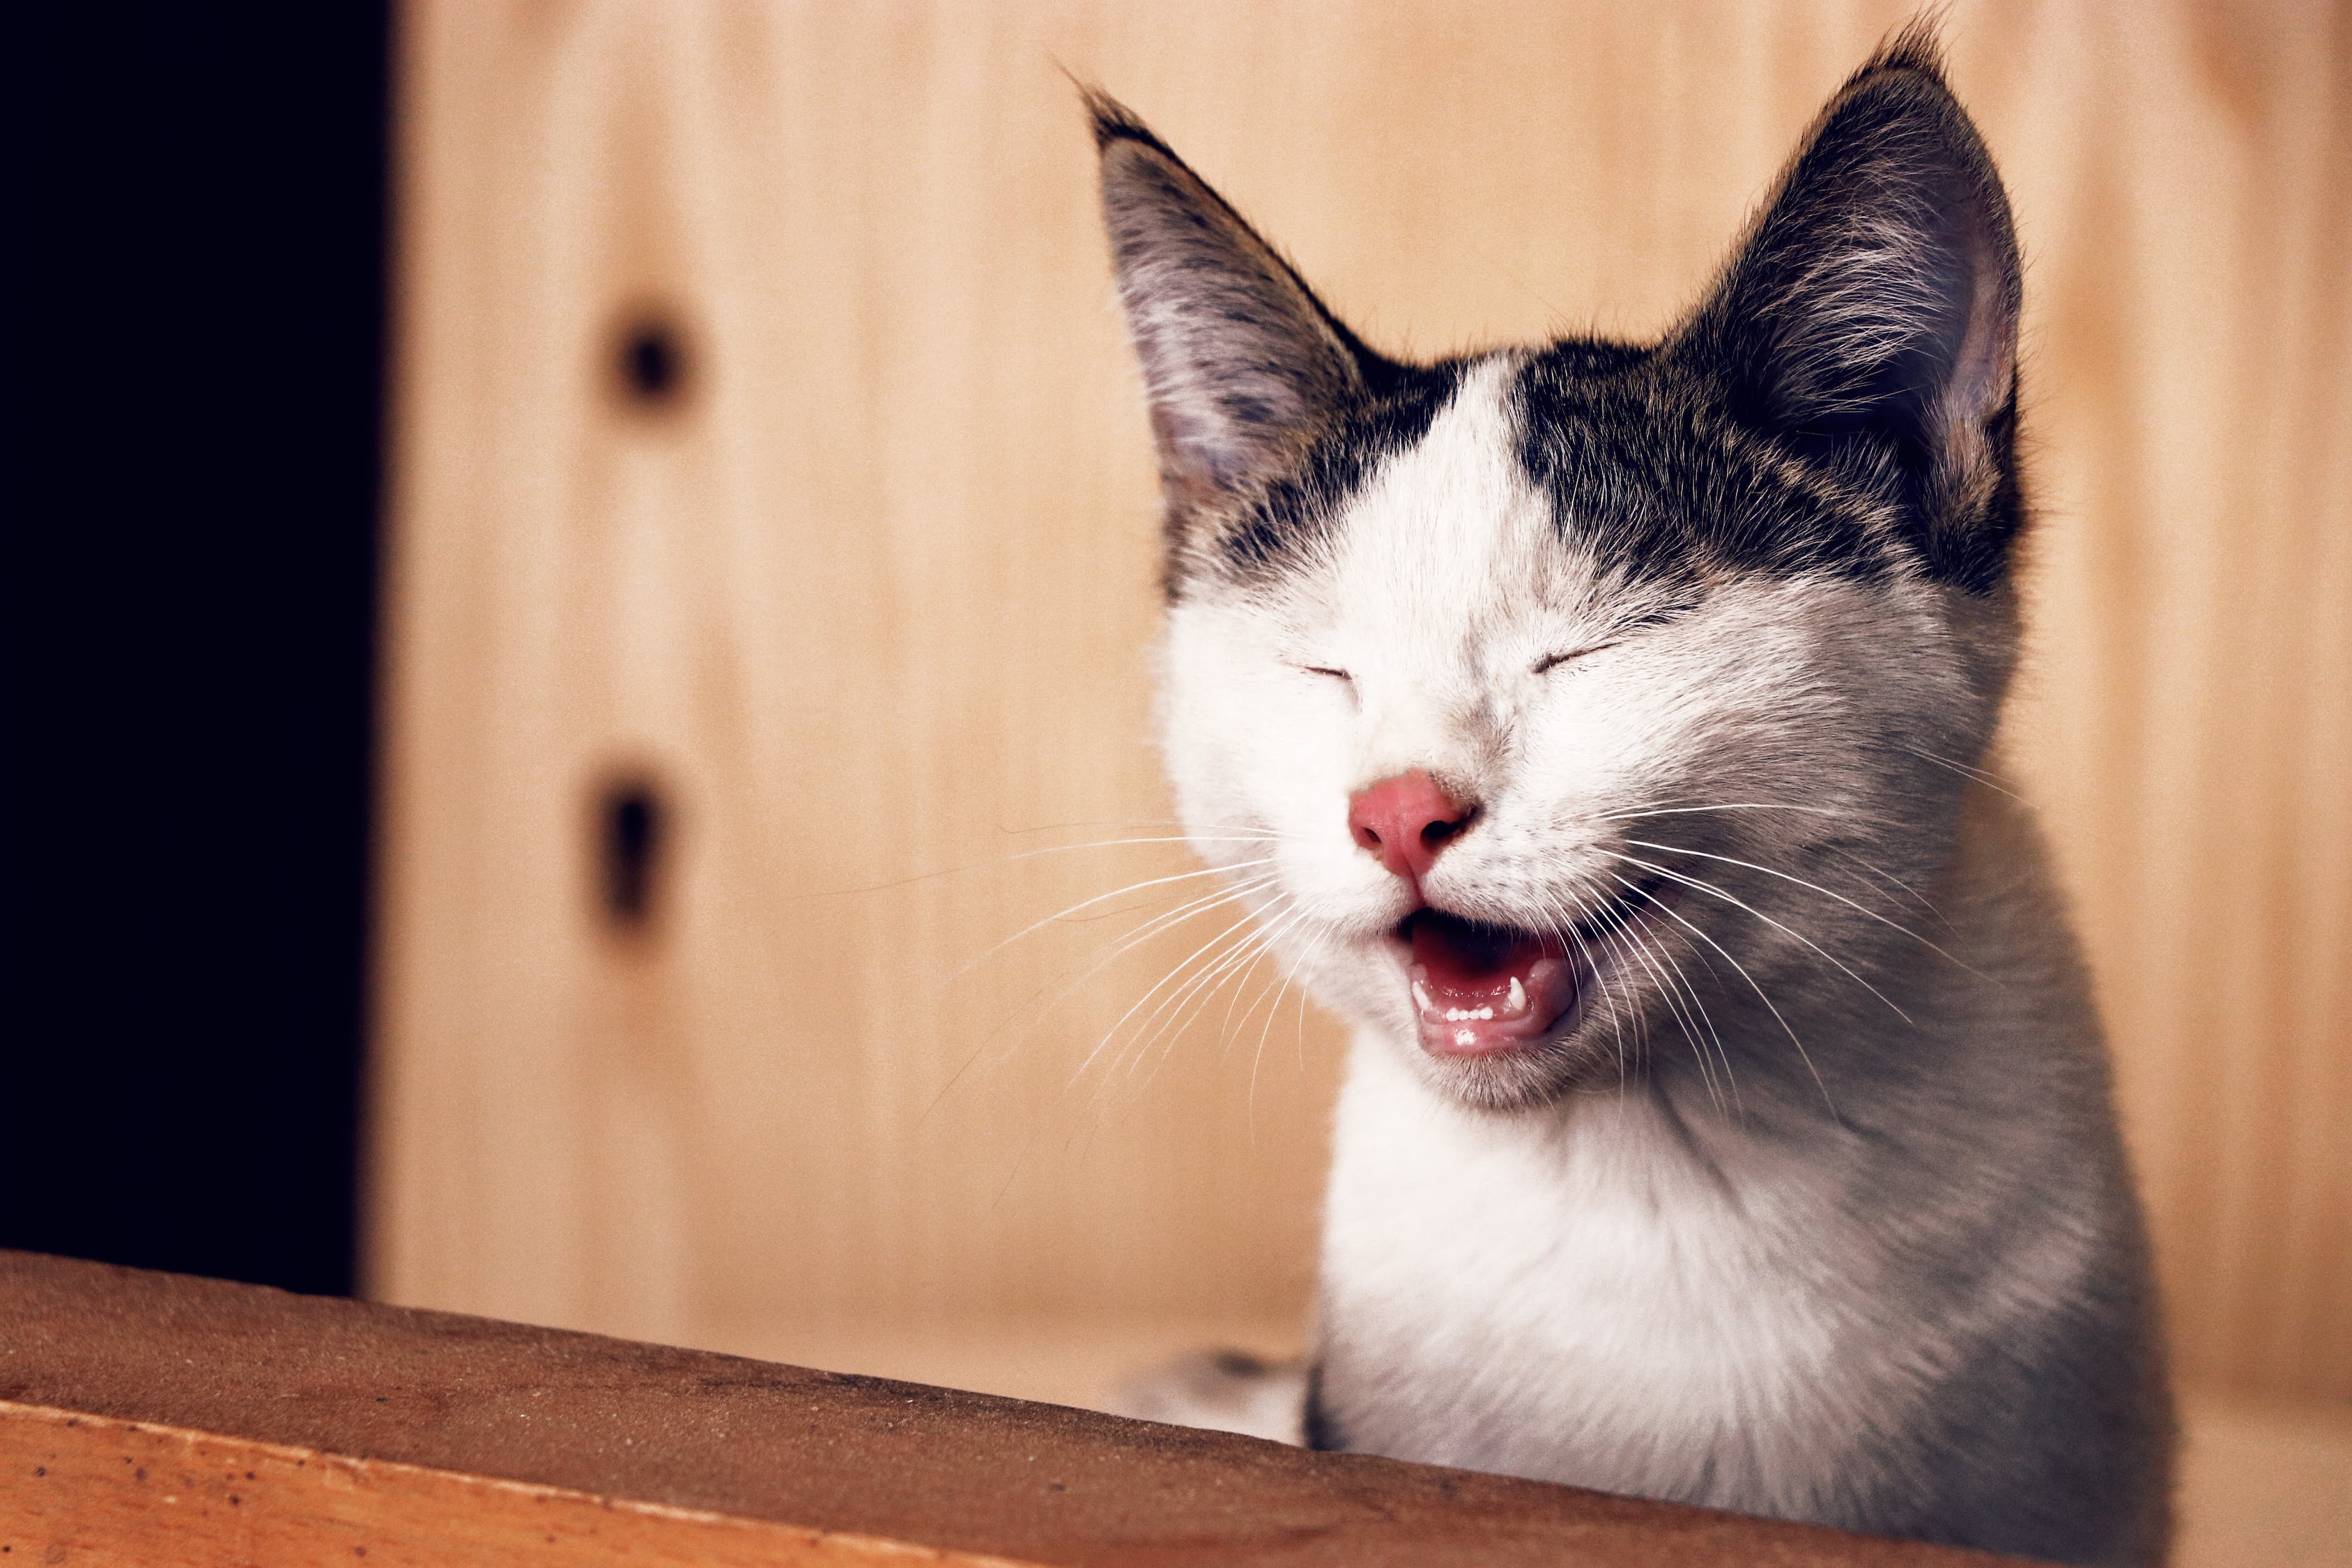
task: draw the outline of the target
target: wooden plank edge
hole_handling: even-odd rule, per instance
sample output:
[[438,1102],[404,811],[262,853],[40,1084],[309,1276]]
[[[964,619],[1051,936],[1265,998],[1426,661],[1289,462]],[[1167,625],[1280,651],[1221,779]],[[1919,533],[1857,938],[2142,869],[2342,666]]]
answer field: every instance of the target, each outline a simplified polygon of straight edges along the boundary
[[159,1568],[348,1563],[359,1568],[423,1568],[428,1564],[709,1564],[715,1568],[1045,1568],[1037,1563],[385,1460],[352,1457],[226,1435],[0,1400],[0,1563],[133,1562]]

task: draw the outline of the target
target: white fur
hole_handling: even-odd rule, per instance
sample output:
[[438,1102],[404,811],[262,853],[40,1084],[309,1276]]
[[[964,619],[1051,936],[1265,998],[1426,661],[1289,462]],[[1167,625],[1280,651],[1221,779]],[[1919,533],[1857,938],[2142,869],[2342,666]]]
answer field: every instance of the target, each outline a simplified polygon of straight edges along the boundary
[[1355,1058],[1340,1114],[1323,1256],[1328,1303],[1364,1342],[1350,1352],[1394,1369],[1389,1392],[1441,1438],[1413,1457],[1470,1468],[1574,1479],[1581,1484],[1797,1515],[1819,1509],[1872,1418],[1902,1422],[1906,1412],[1888,1406],[1877,1373],[1844,1360],[1839,1299],[1818,1292],[1804,1265],[1823,1244],[1802,1184],[1747,1202],[1681,1144],[1651,1102],[1619,1097],[1582,1100],[1571,1117],[1499,1121],[1437,1102],[1371,1042]]

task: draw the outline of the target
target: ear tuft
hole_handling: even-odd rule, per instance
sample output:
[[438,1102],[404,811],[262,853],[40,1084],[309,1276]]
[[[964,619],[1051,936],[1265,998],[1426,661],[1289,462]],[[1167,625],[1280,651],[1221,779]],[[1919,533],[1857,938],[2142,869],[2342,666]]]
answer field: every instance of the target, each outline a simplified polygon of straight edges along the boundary
[[1172,159],[1176,155],[1129,109],[1097,85],[1077,81],[1076,86],[1090,121],[1098,153],[1115,140],[1134,140]]
[[1947,85],[1944,54],[1938,29],[1938,14],[1931,10],[1916,16],[1884,43],[1876,54],[1849,79],[1848,87],[1873,73],[1884,70],[1913,70],[1932,78],[1938,85]]
[[1901,495],[1916,515],[1930,571],[1980,590],[1998,577],[2019,521],[2011,459],[2021,266],[2006,198],[1988,151],[1945,81],[1933,28],[1915,22],[1852,78],[1826,107],[1715,291],[1678,336],[1676,349],[1727,383],[1735,414],[1808,457]]
[[1103,204],[1118,284],[1140,362],[1172,521],[1247,494],[1294,462],[1320,430],[1365,389],[1367,370],[1379,363],[1323,306],[1286,262],[1133,113],[1096,88],[1080,88],[1100,154]]

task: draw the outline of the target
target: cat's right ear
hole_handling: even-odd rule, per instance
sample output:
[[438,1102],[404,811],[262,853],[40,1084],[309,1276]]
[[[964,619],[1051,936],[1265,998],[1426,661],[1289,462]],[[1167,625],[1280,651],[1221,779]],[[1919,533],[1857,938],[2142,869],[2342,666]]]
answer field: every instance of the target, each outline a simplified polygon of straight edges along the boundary
[[1363,389],[1365,352],[1276,251],[1131,112],[1097,90],[1082,88],[1100,154],[1104,210],[1118,288],[1141,365],[1167,496],[1176,518],[1244,496],[1296,459],[1319,428]]

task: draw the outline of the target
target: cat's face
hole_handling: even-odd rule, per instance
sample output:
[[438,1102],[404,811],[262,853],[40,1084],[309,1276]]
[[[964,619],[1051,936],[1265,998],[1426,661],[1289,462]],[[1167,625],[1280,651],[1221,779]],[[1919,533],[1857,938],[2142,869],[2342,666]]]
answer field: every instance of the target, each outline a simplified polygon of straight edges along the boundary
[[[1740,1009],[1743,969],[1769,993],[1811,980],[1811,954],[1771,920],[1853,963],[1877,945],[1874,921],[1754,867],[1796,875],[1896,920],[1883,880],[1924,881],[1934,870],[1919,825],[1948,802],[1958,778],[1927,759],[1978,752],[2000,678],[1970,651],[1992,628],[1947,588],[1854,563],[1784,574],[1750,566],[1645,574],[1528,470],[1525,363],[1500,355],[1464,367],[1419,438],[1381,457],[1304,542],[1275,562],[1194,581],[1171,608],[1162,675],[1163,747],[1182,814],[1203,856],[1232,868],[1291,968],[1328,1005],[1397,1043],[1442,1091],[1475,1105],[1511,1106],[1648,1067],[1647,1049],[1692,1050],[1684,1027]],[[1426,830],[1409,812],[1370,824],[1350,805],[1386,781],[1420,774],[1433,784],[1439,839],[1399,870],[1362,841],[1362,827]]]
[[[1347,332],[1239,219],[1131,120],[1098,105],[1111,231],[1150,386],[1171,507],[1161,725],[1168,765],[1197,848],[1229,871],[1292,971],[1328,1005],[1391,1041],[1446,1096],[1499,1110],[1648,1070],[1732,1071],[1719,1035],[1787,988],[1859,970],[1918,912],[1904,900],[1936,872],[1961,779],[1948,760],[1978,755],[1993,721],[2015,644],[2005,559],[2018,509],[2007,456],[2016,265],[1990,170],[1941,90],[1904,84],[1854,134],[1901,166],[1863,178],[1831,112],[1717,295],[1657,349],[1573,342],[1419,368],[1381,360]],[[1944,195],[1890,284],[1885,230],[1855,222],[1856,191],[1876,215],[1902,178],[1941,180]],[[1790,280],[1820,286],[1826,304],[1808,312]]]

